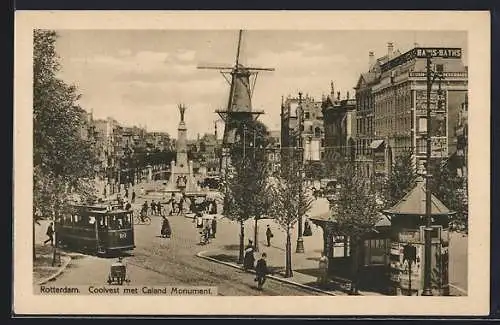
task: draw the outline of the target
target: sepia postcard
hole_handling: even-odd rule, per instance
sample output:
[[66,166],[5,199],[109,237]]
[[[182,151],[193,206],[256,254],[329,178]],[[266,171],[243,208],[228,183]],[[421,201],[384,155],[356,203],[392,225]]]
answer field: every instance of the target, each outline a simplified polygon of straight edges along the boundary
[[177,11],[17,11],[15,17],[14,194],[13,241],[13,310],[16,315],[272,315],[290,316],[385,315],[487,315],[489,310],[490,58],[489,12],[279,11]]

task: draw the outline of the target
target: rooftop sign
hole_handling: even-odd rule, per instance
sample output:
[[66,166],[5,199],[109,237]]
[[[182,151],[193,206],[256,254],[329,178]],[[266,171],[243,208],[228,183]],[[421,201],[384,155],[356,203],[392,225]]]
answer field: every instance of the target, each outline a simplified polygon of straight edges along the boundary
[[428,54],[432,58],[436,58],[436,57],[448,59],[460,59],[462,56],[462,48],[422,48],[418,47],[406,52],[403,54],[381,65],[382,72],[388,71],[397,66],[403,64],[416,58],[426,58]]

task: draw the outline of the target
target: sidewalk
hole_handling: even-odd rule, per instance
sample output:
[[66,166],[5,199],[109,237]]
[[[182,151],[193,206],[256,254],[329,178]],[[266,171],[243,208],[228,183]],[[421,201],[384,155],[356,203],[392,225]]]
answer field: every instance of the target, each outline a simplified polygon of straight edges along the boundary
[[33,262],[33,284],[41,285],[54,279],[61,274],[68,265],[72,258],[68,255],[60,251],[58,253],[60,259],[56,259],[56,262],[54,266],[52,266],[53,254],[53,247],[49,244],[47,245],[36,245],[35,250],[36,258]]
[[[319,260],[323,246],[323,236],[321,228],[312,225],[313,236],[304,237],[305,253],[295,253],[297,234],[296,228],[292,232],[292,263],[293,277],[284,278],[285,266],[285,251],[286,233],[272,220],[260,220],[258,228],[258,240],[259,252],[255,254],[257,260],[264,251],[267,255],[268,266],[273,273],[271,277],[285,282],[289,282],[331,295],[348,295],[350,284],[348,280],[339,278],[331,279],[326,286],[320,287],[316,282],[319,275]],[[241,265],[237,264],[239,252],[239,225],[223,217],[218,221],[216,238],[212,240],[198,256],[213,260],[229,266],[241,268]],[[249,220],[245,225],[245,246],[249,239],[254,241],[254,220]],[[267,224],[269,225],[274,235],[269,248],[267,245],[265,234]],[[381,295],[381,293],[360,291],[360,295]]]

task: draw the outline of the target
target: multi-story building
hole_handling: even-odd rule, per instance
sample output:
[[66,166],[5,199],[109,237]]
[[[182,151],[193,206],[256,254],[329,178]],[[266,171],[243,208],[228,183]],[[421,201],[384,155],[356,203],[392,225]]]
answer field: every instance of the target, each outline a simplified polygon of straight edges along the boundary
[[454,130],[454,137],[450,144],[450,160],[453,165],[459,176],[467,178],[467,172],[468,162],[467,158],[468,154],[468,96],[466,96],[464,103],[460,104],[460,107],[457,113],[457,123]]
[[336,175],[341,162],[346,161],[354,161],[355,156],[354,152],[355,148],[355,144],[354,140],[356,132],[355,126],[356,116],[356,99],[349,97],[349,92],[344,99],[340,99],[340,91],[335,98],[334,96],[333,82],[330,96],[324,98],[323,103],[324,137],[324,157],[322,159],[329,174]]
[[[455,111],[460,103],[464,102],[468,84],[467,69],[462,60],[462,48],[438,48],[416,47],[402,54],[393,50],[393,44],[389,42],[387,55],[375,61],[366,74],[361,76],[356,88],[358,112],[357,131],[357,160],[369,161],[370,154],[373,161],[373,172],[387,175],[395,158],[405,150],[411,150],[414,154],[416,170],[422,170],[426,155],[427,121],[426,117],[427,91],[427,53],[432,57],[432,70],[443,77],[435,79],[432,85],[430,106],[432,113],[430,130],[432,139],[431,158],[438,159],[450,156],[448,146],[457,122]],[[370,149],[366,149],[369,142]]]
[[218,176],[220,171],[219,169],[220,165],[220,160],[221,141],[217,139],[215,134],[205,134],[200,138],[198,138],[196,146],[198,151],[198,160],[200,164],[200,168],[199,172],[205,176]]
[[152,150],[157,151],[162,151],[171,150],[172,146],[170,136],[168,133],[164,132],[148,132],[146,135],[146,143],[148,147]]
[[266,149],[267,159],[268,163],[270,167],[270,172],[274,174],[280,170],[281,156],[280,152],[281,148],[281,130],[273,130],[269,132],[270,142]]
[[288,154],[284,151],[291,151],[295,148],[301,148],[304,162],[320,162],[324,154],[323,146],[324,144],[324,130],[323,123],[322,102],[313,100],[315,99],[307,95],[304,98],[300,92],[298,97],[288,97],[283,101],[281,109],[281,146],[283,155]]

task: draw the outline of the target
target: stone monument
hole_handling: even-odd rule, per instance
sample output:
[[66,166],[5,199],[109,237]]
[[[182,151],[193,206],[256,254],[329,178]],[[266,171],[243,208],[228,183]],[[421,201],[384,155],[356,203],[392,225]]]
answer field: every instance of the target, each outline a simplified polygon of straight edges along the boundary
[[187,128],[184,119],[186,108],[183,104],[178,106],[180,114],[180,120],[178,128],[178,134],[176,146],[176,160],[171,162],[171,174],[166,191],[171,192],[196,193],[201,191],[193,175],[193,162],[188,160],[187,150]]

